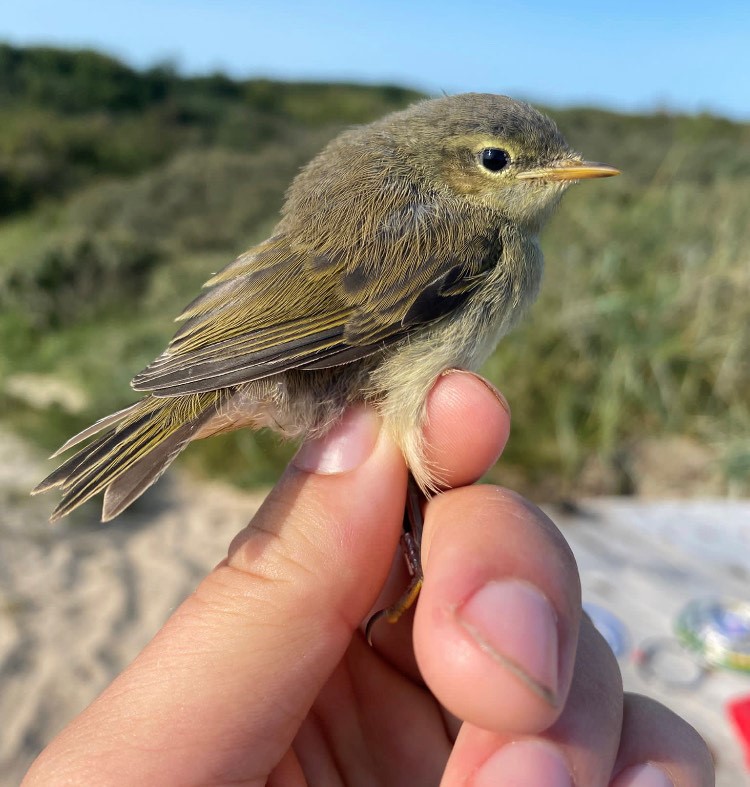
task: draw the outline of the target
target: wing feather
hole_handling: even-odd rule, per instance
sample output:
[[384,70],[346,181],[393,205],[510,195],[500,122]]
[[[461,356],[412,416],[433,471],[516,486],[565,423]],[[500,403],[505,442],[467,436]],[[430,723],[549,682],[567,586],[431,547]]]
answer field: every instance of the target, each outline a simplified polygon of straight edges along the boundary
[[247,382],[294,368],[319,369],[350,362],[379,351],[418,328],[447,316],[467,301],[502,255],[498,233],[474,241],[459,253],[447,254],[445,248],[455,248],[455,243],[438,244],[442,237],[420,234],[413,240],[422,253],[416,259],[404,237],[385,243],[377,237],[369,247],[332,251],[297,247],[284,235],[277,235],[243,255],[207,281],[207,289],[185,309],[179,319],[184,321],[165,351],[131,382],[135,390],[151,392],[160,397],[208,391]]

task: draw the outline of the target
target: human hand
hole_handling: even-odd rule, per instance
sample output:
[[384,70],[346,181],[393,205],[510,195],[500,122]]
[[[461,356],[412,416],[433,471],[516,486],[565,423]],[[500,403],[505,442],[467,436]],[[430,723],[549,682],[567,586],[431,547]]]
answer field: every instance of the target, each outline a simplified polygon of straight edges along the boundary
[[[618,667],[610,650],[581,611],[579,581],[574,560],[561,534],[541,511],[506,489],[471,485],[496,459],[509,435],[509,416],[492,390],[472,374],[454,373],[441,377],[430,395],[427,434],[431,460],[443,469],[451,489],[427,503],[422,551],[425,581],[416,611],[395,625],[377,624],[372,649],[364,641],[360,623],[406,586],[400,555],[394,562],[402,521],[407,475],[403,460],[372,411],[354,408],[327,439],[304,446],[249,525],[232,541],[228,558],[212,571],[130,666],[48,746],[29,771],[24,784],[169,785],[245,784],[526,785],[589,785],[703,787],[714,783],[707,748],[692,728],[661,705],[641,696],[623,695]],[[392,566],[389,598],[376,600]]]

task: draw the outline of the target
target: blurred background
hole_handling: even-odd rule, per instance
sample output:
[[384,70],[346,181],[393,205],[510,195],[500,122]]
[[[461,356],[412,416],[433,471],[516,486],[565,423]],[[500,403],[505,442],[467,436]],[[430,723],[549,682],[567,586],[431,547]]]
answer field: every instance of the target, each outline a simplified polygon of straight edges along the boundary
[[[46,523],[53,497],[29,500],[26,492],[53,467],[42,458],[78,429],[134,400],[128,380],[162,350],[175,328],[172,319],[212,273],[272,231],[285,189],[299,168],[345,126],[369,121],[422,97],[470,90],[505,93],[531,101],[554,117],[575,149],[623,169],[622,177],[571,189],[543,237],[547,268],[541,297],[523,324],[503,342],[484,370],[512,403],[514,435],[491,478],[545,503],[614,494],[649,498],[741,498],[750,492],[750,5],[741,1],[683,2],[594,3],[382,2],[368,9],[332,0],[275,4],[157,0],[120,3],[29,1],[4,6],[0,21],[0,514],[3,645],[0,673],[18,680],[4,695],[17,718],[22,698],[35,695],[4,749],[22,756],[4,772],[12,781],[28,758],[130,658],[206,569],[221,558],[225,540],[248,516],[246,490],[271,484],[293,449],[268,436],[239,433],[193,445],[162,482],[109,530],[104,546],[95,501],[52,532]],[[167,548],[175,574],[152,561]],[[42,640],[59,654],[43,668]],[[94,634],[97,617],[107,620],[107,637]],[[165,510],[167,514],[165,541],[155,541]],[[201,513],[201,521],[186,520],[185,505]],[[123,555],[145,559],[136,568]],[[184,553],[189,533],[197,546]]]
[[[17,431],[49,449],[94,419],[133,401],[128,379],[159,353],[175,328],[171,320],[210,274],[271,231],[287,185],[302,164],[345,125],[368,121],[430,93],[483,90],[530,98],[552,113],[575,149],[622,168],[622,178],[572,190],[544,237],[547,271],[542,297],[523,326],[501,346],[485,370],[513,403],[514,435],[503,463],[502,478],[543,500],[584,493],[739,494],[748,491],[750,403],[750,100],[750,53],[741,43],[750,28],[750,6],[717,2],[708,22],[695,4],[631,4],[619,14],[592,3],[534,5],[381,4],[368,13],[331,1],[316,5],[314,14],[295,1],[274,12],[247,3],[143,2],[111,6],[78,1],[63,4],[31,1],[6,10],[0,23],[0,96],[0,375],[3,418]],[[238,434],[191,448],[181,465],[247,485],[270,482],[289,453],[273,439]]]

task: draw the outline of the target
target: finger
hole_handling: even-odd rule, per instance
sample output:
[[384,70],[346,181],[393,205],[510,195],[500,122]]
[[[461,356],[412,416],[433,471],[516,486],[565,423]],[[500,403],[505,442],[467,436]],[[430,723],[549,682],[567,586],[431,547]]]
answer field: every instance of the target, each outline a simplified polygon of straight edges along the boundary
[[426,510],[423,555],[425,580],[415,617],[414,644],[417,660],[426,683],[450,712],[487,729],[526,732],[548,728],[561,712],[572,678],[580,615],[580,587],[574,559],[561,534],[541,511],[511,492],[492,486],[474,486],[449,491],[431,501]]
[[[430,466],[439,468],[440,476],[448,486],[459,486],[472,483],[483,475],[497,460],[507,442],[510,431],[510,411],[504,397],[484,379],[472,373],[452,369],[437,380],[427,399],[425,435],[426,459]],[[396,668],[416,679],[420,679],[413,655],[411,624],[413,611],[409,610],[396,625],[378,624],[373,628],[373,638],[377,650]],[[371,611],[376,612],[399,598],[409,581],[401,549],[396,549],[389,578]]]
[[467,722],[461,729],[445,774],[443,785],[463,784],[466,772],[476,774],[474,785],[521,783],[554,787],[572,787],[578,785],[605,787],[610,781],[621,737],[622,717],[622,686],[618,666],[610,648],[585,617],[581,629],[573,680],[561,715],[552,726],[534,735],[519,734],[508,730],[492,731]]
[[712,787],[715,777],[713,764],[709,750],[702,738],[688,723],[655,700],[637,694],[626,694],[620,747],[615,768],[616,777],[611,787]]
[[[113,771],[129,760],[131,749],[120,741],[154,752],[154,757],[137,756],[141,781],[149,781],[152,768],[178,784],[184,767],[196,778],[228,778],[237,771],[247,777],[246,751],[252,749],[250,767],[265,768],[263,754],[272,761],[274,752],[253,746],[261,726],[264,739],[283,749],[285,737],[271,719],[290,734],[332,664],[337,662],[354,626],[363,616],[395,549],[403,509],[404,469],[400,454],[382,435],[377,439],[370,424],[371,456],[364,456],[367,437],[359,436],[361,466],[342,474],[334,472],[343,445],[333,433],[327,454],[319,443],[310,447],[320,473],[308,474],[292,468],[269,497],[253,522],[234,542],[231,559],[209,576],[126,673],[44,753],[33,771],[50,773],[62,766],[81,769],[82,783],[89,763],[97,763],[96,752],[108,752],[102,761]],[[502,422],[508,418],[489,388],[473,376],[458,374],[440,383],[430,425],[437,437],[444,425],[449,434],[475,410],[500,428],[486,430],[479,437],[479,463],[469,464],[469,474],[479,475],[507,429]],[[195,757],[185,758],[184,751],[219,751],[202,776],[196,769]],[[71,764],[65,750],[85,752],[85,761]]]
[[75,774],[70,783],[108,783],[108,775],[127,772],[132,784],[216,783],[258,779],[262,784],[282,757],[318,691],[340,659],[384,579],[399,537],[407,473],[399,450],[386,436],[374,411],[361,407],[352,409],[327,437],[304,447],[248,527],[235,539],[226,562],[213,571],[181,606],[128,670],[50,746],[32,771],[30,784],[61,771]]
[[430,466],[439,468],[441,478],[447,487],[457,487],[473,483],[495,464],[506,444],[510,433],[510,408],[502,394],[487,381],[475,374],[459,370],[449,370],[438,379],[428,396],[426,425],[424,430],[427,462]]

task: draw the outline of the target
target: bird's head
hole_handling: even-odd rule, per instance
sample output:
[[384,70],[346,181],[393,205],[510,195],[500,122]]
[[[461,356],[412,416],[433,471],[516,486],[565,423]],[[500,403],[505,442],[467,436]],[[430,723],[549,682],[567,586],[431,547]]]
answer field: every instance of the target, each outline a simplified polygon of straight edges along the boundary
[[553,121],[529,105],[500,95],[468,93],[424,101],[381,121],[381,128],[394,142],[405,157],[433,188],[445,190],[498,212],[515,223],[539,227],[569,185],[581,179],[618,175],[618,170],[607,165],[586,161],[571,149]]
[[358,249],[363,244],[415,232],[441,232],[445,238],[463,237],[453,225],[474,215],[476,222],[465,226],[464,231],[489,229],[484,224],[505,221],[521,226],[526,233],[537,233],[568,185],[579,179],[617,175],[618,169],[584,160],[570,148],[552,120],[525,103],[498,95],[469,93],[423,101],[370,124],[343,132],[304,168],[290,187],[278,231],[290,234],[298,244],[331,253],[337,249]]

